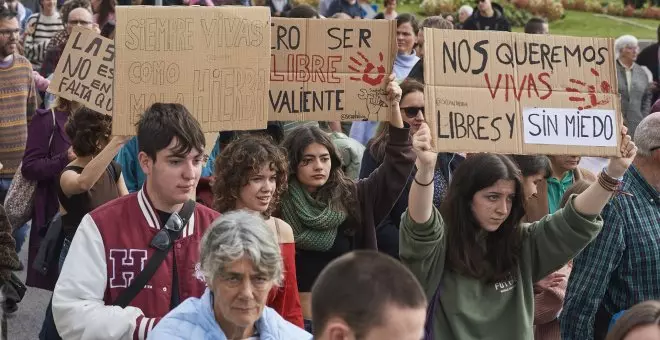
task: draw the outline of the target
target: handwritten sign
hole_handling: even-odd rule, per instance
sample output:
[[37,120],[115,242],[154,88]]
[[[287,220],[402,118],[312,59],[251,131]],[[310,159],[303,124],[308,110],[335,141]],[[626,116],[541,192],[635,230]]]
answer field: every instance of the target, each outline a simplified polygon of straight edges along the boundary
[[88,29],[76,26],[73,30],[55,70],[53,78],[47,90],[49,92],[72,101],[78,102],[101,113],[112,114],[113,108],[113,89],[115,46],[113,41],[103,37]]
[[395,25],[394,21],[376,20],[332,20],[272,18],[271,31],[271,61],[269,103],[269,120],[323,120],[338,121],[367,120],[388,120],[389,105],[385,95],[389,74],[391,74],[396,50],[395,39]]
[[239,130],[262,129],[266,127],[268,118],[269,58],[270,34],[269,11],[268,7],[182,7],[120,6],[117,10],[116,44],[117,48],[115,104],[113,123],[113,135],[134,135],[134,125],[140,114],[154,102],[172,102],[184,104],[201,124],[204,132],[217,132],[223,130]]
[[425,56],[424,60],[426,85],[425,92],[429,124],[439,151],[460,151],[524,154],[567,154],[601,156],[612,156],[618,154],[619,128],[622,123],[612,39],[601,38],[583,38],[480,31],[454,31],[425,29]]

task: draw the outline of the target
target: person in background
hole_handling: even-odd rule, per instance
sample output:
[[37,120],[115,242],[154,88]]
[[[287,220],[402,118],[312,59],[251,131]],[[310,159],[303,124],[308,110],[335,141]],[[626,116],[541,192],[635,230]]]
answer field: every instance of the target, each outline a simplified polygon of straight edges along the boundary
[[[569,261],[566,265],[537,282],[533,284],[534,296],[534,340],[561,340],[561,331],[558,316],[563,307],[568,280],[572,266],[572,261]],[[564,208],[573,195],[578,195],[585,191],[592,183],[584,180],[580,180],[575,182],[564,194],[561,200],[560,208]]]
[[359,0],[333,0],[330,4],[328,11],[328,16],[332,16],[336,13],[341,12],[345,13],[349,15],[353,18],[362,19],[362,9],[358,1]]
[[458,23],[455,24],[455,28],[458,29],[463,29],[463,25],[467,20],[469,18],[472,16],[474,10],[471,6],[467,5],[464,5],[459,8],[458,13]]
[[61,17],[66,29],[56,34],[50,41],[46,49],[46,53],[41,67],[39,71],[43,77],[48,78],[54,72],[68,40],[68,38],[74,27],[81,26],[93,30],[98,33],[100,32],[99,28],[94,22],[90,0],[68,0],[61,9]]
[[19,23],[20,34],[23,35],[25,31],[28,19],[33,13],[32,9],[25,7],[20,0],[5,0],[5,4],[7,8],[13,12],[15,16]]
[[365,146],[359,142],[349,137],[341,131],[332,131],[328,133],[330,138],[336,148],[340,156],[342,164],[342,169],[349,178],[353,180],[358,180],[362,161],[365,150]]
[[[4,202],[8,190],[15,174],[23,157],[27,142],[28,125],[36,110],[36,91],[30,61],[16,52],[19,43],[20,31],[18,20],[15,13],[8,7],[0,6],[0,142],[0,161],[4,166],[0,171],[0,202]],[[16,240],[16,252],[19,254],[29,229],[29,224],[21,226],[13,226],[14,230],[13,235]]]
[[593,182],[597,181],[596,175],[587,170],[579,167],[581,156],[557,155],[552,155],[547,158],[549,158],[552,171],[551,176],[537,184],[538,193],[536,198],[527,202],[525,220],[529,222],[538,221],[547,214],[551,214],[559,209],[559,204],[564,193],[574,182],[584,179]]
[[[59,210],[58,191],[58,180],[61,173],[66,166],[77,158],[71,147],[70,139],[65,130],[66,124],[71,114],[78,109],[81,105],[58,96],[52,108],[37,110],[28,128],[27,146],[23,157],[22,174],[27,180],[36,181],[34,205],[31,221],[31,229],[29,237],[28,264],[34,263],[41,244],[51,220]],[[46,276],[33,269],[31,265],[27,268],[26,285],[51,291],[54,289],[59,270],[56,261],[51,261],[52,266],[48,268]]]
[[525,24],[524,29],[524,33],[531,34],[542,34],[544,35],[549,34],[549,27],[548,23],[545,19],[538,17],[533,17]]
[[314,339],[321,340],[351,339],[406,340],[420,340],[424,332],[424,322],[426,314],[427,299],[423,290],[416,278],[407,268],[397,261],[377,252],[363,250],[350,252],[334,260],[322,271],[312,289],[314,322],[315,326]]
[[425,43],[424,36],[424,28],[447,29],[453,29],[454,27],[452,23],[445,19],[439,16],[431,16],[433,17],[428,17],[423,21],[420,29],[418,33],[418,36],[416,48],[416,52],[420,59],[413,67],[410,71],[408,77],[414,79],[423,84],[424,84],[424,47]]
[[[636,62],[640,65],[648,68],[652,74],[652,80],[653,82],[651,87],[652,91],[652,102],[657,102],[660,98],[660,23],[657,28],[657,41],[643,49],[639,54]],[[654,110],[650,112],[658,112],[658,110]]]
[[[548,179],[552,176],[552,169],[550,161],[548,157],[543,155],[509,155],[521,171],[522,178],[524,199],[526,211],[537,211],[535,210],[544,211],[546,208],[537,208],[536,205],[539,205],[539,185]],[[541,218],[537,216],[530,217],[527,214],[523,220],[525,222],[535,222]]]
[[[431,151],[431,139],[415,136],[413,142],[417,155],[417,172],[411,188],[408,212],[402,217],[400,259],[416,276],[431,299],[427,321],[430,331],[426,339],[531,339],[533,335],[533,321],[534,306],[533,284],[564,265],[593,239],[602,230],[603,222],[598,216],[616,189],[616,178],[622,175],[630,165],[636,153],[636,147],[622,126],[620,153],[624,156],[611,158],[606,173],[600,173],[606,182],[593,184],[580,195],[572,196],[565,208],[533,224],[521,223],[525,213],[520,171],[506,155],[486,153],[471,154],[455,171],[440,212],[433,205],[436,154]],[[420,129],[430,130],[425,123]]]
[[[623,176],[618,189],[620,193],[606,205],[602,213],[605,227],[591,244],[584,249],[573,261],[573,266],[560,319],[563,340],[604,339],[612,316],[616,313],[643,301],[660,299],[660,232],[658,225],[660,218],[660,133],[660,113],[655,113],[646,117],[638,126],[635,141],[639,149],[632,165]],[[621,174],[610,174],[615,178]]]
[[476,7],[473,13],[463,24],[462,29],[471,30],[511,31],[511,25],[509,21],[505,16],[503,7],[495,3],[491,3],[491,0],[479,0],[477,8]]
[[292,6],[289,0],[267,0],[266,3],[270,8],[271,12],[271,16],[278,17],[284,17],[286,13],[290,10],[291,10]]
[[377,4],[373,4],[368,0],[358,0],[358,3],[361,9],[361,18],[366,19],[374,19],[377,14],[378,5]]
[[375,19],[379,19],[394,20],[397,18],[398,14],[396,10],[397,6],[397,0],[385,0],[383,4],[384,6],[384,11],[377,14],[374,18]]
[[148,336],[148,340],[200,339],[309,340],[312,336],[300,328],[288,322],[273,309],[267,306],[269,292],[276,290],[281,281],[285,271],[279,246],[272,232],[260,216],[246,211],[237,211],[224,214],[214,221],[202,238],[199,252],[200,266],[200,273],[207,286],[201,298],[193,297],[189,298],[163,318]]
[[51,39],[59,32],[65,29],[60,14],[57,10],[56,5],[56,0],[40,0],[39,4],[41,11],[30,16],[27,22],[27,27],[24,36],[24,50],[26,58],[31,62],[35,71],[39,71],[46,54],[46,49]]
[[454,19],[453,15],[449,14],[445,16],[444,19],[453,24],[454,23]]
[[[91,0],[91,4],[92,8],[94,21],[98,26],[102,33],[106,31],[107,33],[108,29],[105,25],[114,25],[116,20],[115,15],[116,0]],[[107,34],[103,36],[107,36]]]
[[651,300],[636,304],[630,310],[619,312],[612,320],[609,332],[605,340],[645,340],[660,339],[660,301],[655,300]]
[[83,107],[70,116],[65,129],[72,145],[72,150],[76,157],[72,162],[63,169],[59,178],[59,185],[58,196],[62,221],[62,229],[65,236],[60,261],[61,268],[76,231],[84,216],[104,204],[116,198],[127,195],[128,191],[124,182],[120,165],[112,160],[127,139],[123,137],[111,137],[112,117]]
[[279,209],[281,218],[292,226],[296,243],[296,262],[298,285],[307,331],[312,330],[311,319],[311,288],[321,270],[334,259],[354,249],[377,249],[375,226],[386,217],[400,194],[412,169],[415,157],[411,150],[409,130],[404,128],[399,109],[401,89],[391,76],[387,91],[392,110],[390,117],[390,136],[383,165],[368,178],[355,182],[348,178],[341,169],[341,160],[328,135],[318,128],[304,127],[297,128],[284,140],[283,147],[288,151],[289,167],[289,189],[282,199]]
[[[62,230],[64,237],[59,256],[59,269],[61,269],[76,231],[84,216],[100,206],[114,199],[128,194],[121,173],[121,167],[111,160],[128,137],[114,137],[110,140],[112,117],[92,110],[83,106],[70,116],[65,127],[66,133],[71,141],[71,147],[76,157],[59,175],[59,184],[57,190],[61,218]],[[51,300],[47,308],[41,333],[43,339],[52,339],[59,338],[53,319]]]
[[268,294],[267,304],[288,321],[302,328],[304,327],[296,276],[295,255],[295,243],[292,229],[290,225],[278,218],[271,216],[287,186],[288,163],[284,151],[274,143],[272,139],[258,135],[243,135],[229,144],[216,158],[213,189],[215,210],[223,214],[235,210],[241,209],[257,213],[264,219],[266,226],[273,232],[280,247],[284,266],[284,276],[277,286]]
[[633,36],[627,34],[616,39],[614,46],[617,59],[616,65],[619,86],[618,90],[621,96],[621,107],[624,123],[628,127],[631,136],[634,136],[636,128],[640,121],[650,113],[651,101],[652,96],[650,88],[650,81],[644,69],[635,62],[638,52],[638,40]]
[[[420,60],[415,51],[415,46],[417,42],[417,37],[419,30],[419,25],[414,15],[406,13],[400,15],[396,18],[397,23],[396,40],[398,51],[394,61],[393,72],[397,81],[402,82],[408,75],[415,64]],[[351,125],[350,137],[365,145],[374,135],[379,124],[377,121],[356,121]]]
[[[399,233],[400,219],[408,206],[408,193],[416,171],[413,167],[413,172],[407,179],[403,191],[389,214],[376,228],[378,250],[398,259],[399,255]],[[425,115],[424,86],[420,83],[409,79],[401,83],[402,97],[400,104],[401,116],[403,120],[410,128],[411,137],[417,132],[426,120]],[[360,178],[367,178],[383,163],[385,156],[385,151],[390,138],[390,129],[388,124],[381,124],[376,136],[369,141],[362,160],[362,167],[360,171]],[[439,208],[445,196],[451,174],[458,166],[464,158],[454,153],[439,153],[437,156],[434,180],[435,182],[434,205]]]
[[[142,114],[137,124],[137,133],[140,151],[138,158],[147,178],[144,186],[139,192],[122,197],[100,207],[85,216],[76,231],[54,292],[52,305],[54,320],[58,331],[63,339],[99,338],[106,339],[144,339],[161,318],[189,297],[199,297],[204,293],[206,283],[195,268],[199,261],[199,245],[203,234],[219,214],[200,204],[193,204],[194,211],[186,224],[180,225],[179,233],[173,233],[179,220],[173,214],[179,212],[190,200],[200,176],[204,162],[205,138],[200,125],[183,105],[177,104],[154,103]],[[155,253],[157,246],[172,246],[168,254],[149,281],[128,304],[125,308],[116,305],[118,297],[133,283],[130,279],[138,276],[147,260]]]

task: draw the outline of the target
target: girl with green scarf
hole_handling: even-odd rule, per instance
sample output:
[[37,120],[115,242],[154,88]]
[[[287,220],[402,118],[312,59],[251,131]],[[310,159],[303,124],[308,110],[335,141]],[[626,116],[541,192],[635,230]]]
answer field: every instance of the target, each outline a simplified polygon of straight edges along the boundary
[[383,164],[367,178],[357,182],[349,178],[341,169],[342,164],[339,154],[327,134],[315,127],[299,127],[287,136],[283,146],[288,151],[289,167],[289,190],[283,195],[280,210],[281,218],[292,226],[296,245],[296,265],[299,293],[307,330],[311,331],[311,288],[316,278],[329,262],[342,255],[355,249],[377,249],[375,227],[389,212],[403,190],[416,158],[413,152],[408,128],[404,128],[399,102],[401,98],[401,89],[391,76],[387,91],[390,108],[391,137],[386,148],[386,154]]

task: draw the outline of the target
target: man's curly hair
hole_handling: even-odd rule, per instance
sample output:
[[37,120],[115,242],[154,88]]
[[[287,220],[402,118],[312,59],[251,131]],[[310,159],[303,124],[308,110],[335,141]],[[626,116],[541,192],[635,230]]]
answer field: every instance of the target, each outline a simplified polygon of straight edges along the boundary
[[268,219],[278,205],[281,195],[287,188],[288,162],[284,150],[274,144],[271,138],[260,135],[243,135],[233,141],[215,158],[215,181],[213,185],[214,205],[216,210],[222,213],[235,209],[241,188],[248,184],[250,177],[258,173],[265,164],[270,164],[270,168],[276,172],[276,188],[267,210],[261,214]]

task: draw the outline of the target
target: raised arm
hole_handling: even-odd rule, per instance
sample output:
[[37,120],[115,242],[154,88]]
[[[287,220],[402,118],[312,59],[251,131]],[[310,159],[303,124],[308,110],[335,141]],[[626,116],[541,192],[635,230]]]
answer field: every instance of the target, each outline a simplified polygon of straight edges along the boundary
[[[590,216],[599,215],[612,196],[613,192],[610,188],[606,188],[599,183],[600,180],[595,182],[582,193],[576,197],[573,204],[576,211],[583,216]],[[622,156],[610,158],[606,171],[605,178],[610,177],[611,180],[615,181],[623,175],[631,164],[637,152],[637,148],[627,133],[627,128],[623,125],[621,128],[622,139],[620,151]]]
[[417,155],[416,165],[418,170],[414,178],[410,191],[408,208],[410,217],[415,223],[426,223],[431,218],[434,208],[433,203],[435,166],[437,155],[431,151],[431,137],[430,130],[427,124],[423,124],[418,131],[413,137],[413,147]]
[[88,191],[90,190],[103,174],[108,166],[111,162],[128,137],[113,137],[106,147],[95,157],[87,165],[79,175],[73,171],[65,171],[60,178],[60,185],[65,195],[70,196]]

